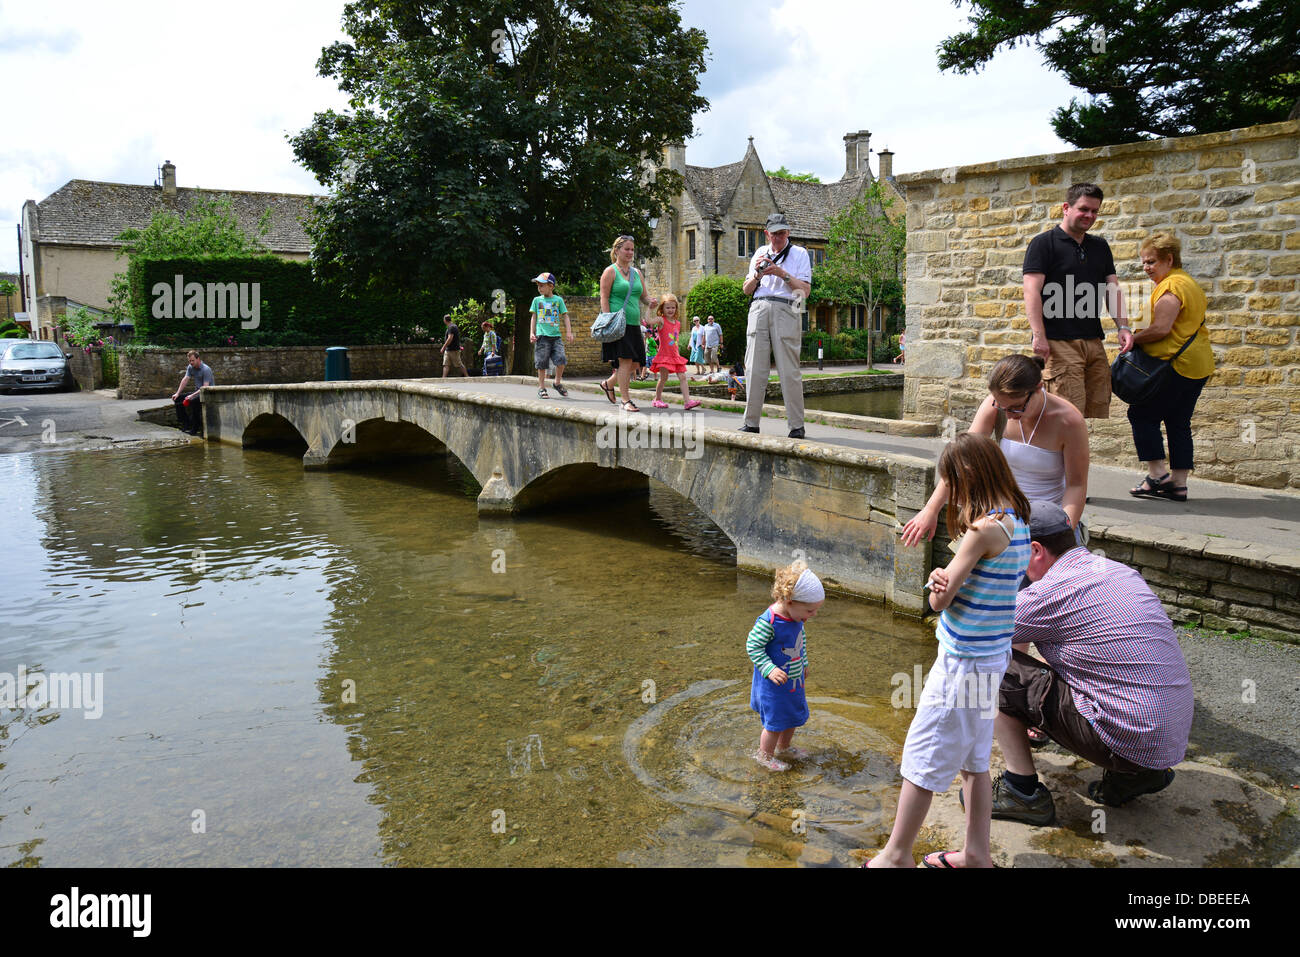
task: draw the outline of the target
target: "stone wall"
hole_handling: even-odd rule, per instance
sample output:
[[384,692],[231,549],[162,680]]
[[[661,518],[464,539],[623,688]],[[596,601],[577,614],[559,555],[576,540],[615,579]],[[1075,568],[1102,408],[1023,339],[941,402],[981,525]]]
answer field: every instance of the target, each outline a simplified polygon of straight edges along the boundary
[[566,375],[584,376],[608,374],[610,367],[601,360],[601,343],[591,337],[591,328],[599,312],[600,300],[593,297],[564,297],[570,318],[570,323],[575,339],[574,343],[565,342],[566,358]]
[[[1064,192],[1072,182],[1096,182],[1107,194],[1093,232],[1109,240],[1132,317],[1137,317],[1152,288],[1138,266],[1139,241],[1157,230],[1169,229],[1182,241],[1184,267],[1208,293],[1207,323],[1217,367],[1199,402],[1193,422],[1198,477],[1276,488],[1300,486],[1300,261],[1300,122],[1290,121],[1218,133],[1134,143],[899,175],[907,194],[907,354],[904,415],[939,422],[952,416],[963,429],[986,392],[985,379],[992,364],[1011,352],[1029,352],[1031,337],[1022,302],[1021,269],[1028,240],[1060,222]],[[1114,399],[1109,421],[1091,420],[1093,461],[1136,465],[1125,405]],[[1117,349],[1113,324],[1106,320],[1111,358]]]
[[104,377],[101,350],[93,349],[88,352],[83,348],[60,343],[65,353],[69,354],[68,367],[80,390],[91,391],[103,388]]
[[[217,383],[229,385],[306,382],[324,380],[325,348],[318,346],[296,347],[214,348],[200,350],[201,357],[212,369]],[[352,379],[420,378],[440,376],[442,370],[438,344],[423,344],[355,346],[348,348]],[[175,390],[187,361],[185,349],[151,350],[134,355],[122,353],[120,359],[118,398],[129,399],[168,396]]]

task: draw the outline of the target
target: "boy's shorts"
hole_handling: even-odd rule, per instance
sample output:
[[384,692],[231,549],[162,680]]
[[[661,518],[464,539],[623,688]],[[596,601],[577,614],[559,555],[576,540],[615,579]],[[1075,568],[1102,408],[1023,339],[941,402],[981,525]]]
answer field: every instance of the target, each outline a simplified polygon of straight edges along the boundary
[[538,336],[534,345],[535,349],[535,368],[541,370],[552,364],[558,367],[566,364],[566,356],[563,343],[560,337]]
[[906,738],[900,774],[917,786],[933,792],[945,792],[960,770],[979,773],[988,771],[998,705],[998,693],[1011,653],[974,658],[956,657],[941,648],[917,704],[917,711]]

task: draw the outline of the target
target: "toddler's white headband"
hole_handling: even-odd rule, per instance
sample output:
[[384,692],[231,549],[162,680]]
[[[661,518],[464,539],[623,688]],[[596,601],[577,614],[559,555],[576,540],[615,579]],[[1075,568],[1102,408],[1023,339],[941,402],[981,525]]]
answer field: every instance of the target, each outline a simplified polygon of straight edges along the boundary
[[813,604],[823,601],[825,597],[824,587],[816,575],[810,569],[804,569],[793,588],[792,600]]

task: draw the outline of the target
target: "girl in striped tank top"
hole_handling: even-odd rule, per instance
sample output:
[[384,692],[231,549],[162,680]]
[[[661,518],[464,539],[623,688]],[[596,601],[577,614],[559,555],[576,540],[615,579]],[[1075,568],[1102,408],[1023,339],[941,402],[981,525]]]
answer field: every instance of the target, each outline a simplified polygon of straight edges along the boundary
[[940,651],[925,683],[905,744],[900,772],[904,779],[893,833],[871,866],[914,866],[912,847],[930,807],[934,791],[945,792],[960,769],[967,822],[964,850],[929,854],[923,862],[930,867],[992,867],[989,839],[992,797],[989,763],[1000,684],[1010,658],[1017,588],[1030,559],[1029,504],[1012,475],[1002,451],[987,436],[963,433],[945,447],[938,464],[938,475],[951,489],[947,509],[948,532],[953,539],[963,536],[953,560],[944,568],[934,569],[929,576],[930,606],[941,613],[937,629]]

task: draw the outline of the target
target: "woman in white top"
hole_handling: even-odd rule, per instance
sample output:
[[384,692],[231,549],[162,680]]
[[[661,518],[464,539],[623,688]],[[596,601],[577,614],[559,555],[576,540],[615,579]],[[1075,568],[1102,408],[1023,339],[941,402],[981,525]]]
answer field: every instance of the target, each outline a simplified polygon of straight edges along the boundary
[[[1048,500],[1061,506],[1077,530],[1086,500],[1089,462],[1088,432],[1084,417],[1071,402],[1047,392],[1042,383],[1043,357],[1011,354],[995,364],[989,375],[989,396],[980,406],[968,431],[976,434],[993,435],[1000,411],[1006,415],[1006,425],[1000,445],[1017,482],[1028,500]],[[941,480],[926,505],[903,529],[902,542],[908,547],[933,538],[941,510],[949,498],[947,485]]]

